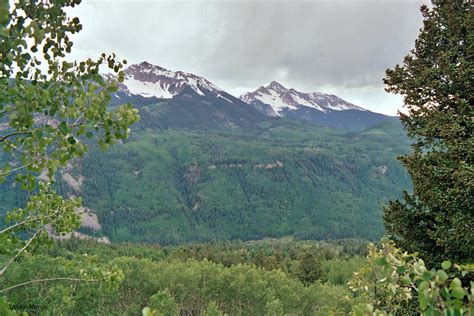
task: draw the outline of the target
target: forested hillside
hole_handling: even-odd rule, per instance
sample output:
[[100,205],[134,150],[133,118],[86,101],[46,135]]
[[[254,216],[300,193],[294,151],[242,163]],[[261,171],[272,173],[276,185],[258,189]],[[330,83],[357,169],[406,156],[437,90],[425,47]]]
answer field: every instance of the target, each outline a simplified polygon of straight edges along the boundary
[[[190,129],[159,129],[148,123],[159,110],[149,106],[141,109],[142,121],[135,127],[130,140],[105,152],[95,147],[82,158],[73,162],[72,167],[58,175],[60,191],[65,195],[73,194],[82,196],[87,207],[97,216],[102,230],[82,228],[82,232],[96,236],[106,236],[113,242],[127,241],[169,244],[196,241],[229,240],[239,239],[244,240],[291,235],[306,239],[364,238],[375,240],[383,234],[381,207],[390,198],[398,196],[411,186],[408,177],[395,158],[408,150],[408,141],[398,123],[387,123],[359,132],[347,132],[287,119],[278,119],[248,128],[224,128],[212,130]],[[2,212],[24,200],[17,189],[4,184],[2,192]]]
[[169,243],[233,239],[243,240],[292,235],[302,238],[318,239],[349,238],[378,238],[382,233],[381,205],[410,186],[409,178],[394,157],[408,150],[407,140],[399,125],[389,123],[357,133],[348,133],[309,124],[282,120],[271,123],[265,123],[255,129],[187,130],[152,130],[145,128],[135,132],[129,141],[106,152],[94,151],[88,154],[78,167],[83,177],[82,193],[89,208],[98,214],[103,233],[113,241],[131,241]]

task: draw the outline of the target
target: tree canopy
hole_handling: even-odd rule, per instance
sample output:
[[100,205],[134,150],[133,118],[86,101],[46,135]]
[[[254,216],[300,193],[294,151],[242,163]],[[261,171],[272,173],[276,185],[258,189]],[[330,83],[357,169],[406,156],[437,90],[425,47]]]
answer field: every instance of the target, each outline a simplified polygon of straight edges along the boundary
[[405,192],[403,201],[396,200],[391,202],[385,210],[385,227],[391,238],[403,249],[420,252],[424,259],[440,263],[444,257],[461,262],[471,261],[474,250],[474,159],[474,145],[473,42],[473,16],[469,1],[461,0],[434,0],[432,8],[422,5],[421,10],[424,20],[424,25],[412,51],[404,60],[403,64],[387,71],[385,81],[387,91],[401,94],[404,98],[407,112],[400,113],[402,122],[408,133],[415,141],[412,153],[400,158],[410,174],[413,184],[413,193]]

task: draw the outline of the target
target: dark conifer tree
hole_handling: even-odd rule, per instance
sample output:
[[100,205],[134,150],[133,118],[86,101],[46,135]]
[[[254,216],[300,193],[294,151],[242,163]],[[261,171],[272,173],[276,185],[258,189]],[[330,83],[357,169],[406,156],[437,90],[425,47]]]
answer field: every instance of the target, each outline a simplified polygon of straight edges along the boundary
[[399,246],[409,251],[417,251],[426,259],[434,263],[450,258],[460,262],[472,262],[474,251],[474,147],[473,128],[474,123],[473,66],[473,31],[474,17],[470,2],[465,0],[433,0],[433,7],[422,6],[421,11],[424,18],[424,23],[414,48],[401,65],[387,71],[384,81],[388,92],[398,93],[403,95],[407,113],[400,113],[402,122],[409,136],[414,139],[413,149],[411,153],[400,158],[412,178],[413,186],[413,193],[404,192],[404,200],[391,201],[385,211],[384,217],[386,229],[390,237],[396,241]]

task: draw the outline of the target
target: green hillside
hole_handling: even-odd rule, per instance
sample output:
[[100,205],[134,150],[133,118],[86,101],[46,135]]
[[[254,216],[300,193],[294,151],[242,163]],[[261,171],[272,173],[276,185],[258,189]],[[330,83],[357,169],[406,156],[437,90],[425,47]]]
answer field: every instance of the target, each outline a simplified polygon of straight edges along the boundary
[[190,130],[166,130],[142,129],[134,132],[129,142],[105,152],[94,150],[82,161],[80,170],[85,179],[82,190],[86,206],[98,214],[103,233],[113,241],[157,242],[164,244],[199,241],[238,239],[243,240],[293,235],[299,238],[318,239],[353,238],[375,239],[382,235],[381,205],[389,199],[400,195],[402,190],[410,185],[406,174],[394,157],[408,150],[407,141],[399,125],[390,123],[357,133],[344,133],[330,128],[320,127],[295,121],[278,120],[252,129]]

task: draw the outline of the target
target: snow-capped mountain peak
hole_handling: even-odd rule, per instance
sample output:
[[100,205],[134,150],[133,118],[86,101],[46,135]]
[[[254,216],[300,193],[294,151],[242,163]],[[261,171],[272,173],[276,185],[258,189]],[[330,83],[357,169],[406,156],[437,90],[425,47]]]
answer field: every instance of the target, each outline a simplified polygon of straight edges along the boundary
[[138,64],[133,64],[125,69],[125,80],[120,86],[121,91],[129,95],[138,95],[147,98],[151,98],[170,99],[182,92],[187,88],[191,89],[199,95],[205,95],[209,93],[220,95],[223,91],[204,78],[193,74],[181,71],[172,71],[145,61]]
[[267,87],[263,86],[252,92],[246,93],[239,98],[245,102],[253,105],[260,109],[268,115],[277,116],[281,116],[286,111],[294,111],[307,108],[313,109],[322,112],[352,110],[367,111],[367,110],[344,100],[334,95],[326,94],[318,92],[306,93],[300,92],[292,88],[288,89],[276,81],[272,81]]
[[279,92],[284,92],[288,91],[288,89],[278,82],[276,81],[272,81],[268,86],[267,88]]

